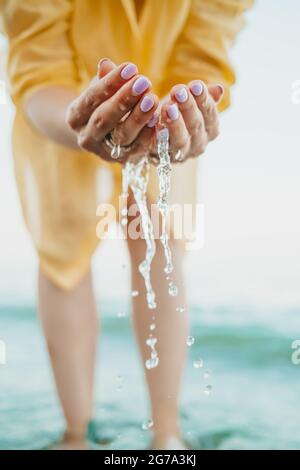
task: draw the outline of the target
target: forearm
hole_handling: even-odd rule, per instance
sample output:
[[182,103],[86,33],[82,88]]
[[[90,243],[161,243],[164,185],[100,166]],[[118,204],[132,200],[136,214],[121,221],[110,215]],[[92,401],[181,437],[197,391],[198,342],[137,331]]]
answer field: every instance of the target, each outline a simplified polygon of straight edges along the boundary
[[58,86],[41,89],[37,91],[29,97],[25,105],[25,111],[27,116],[35,128],[44,135],[53,141],[68,148],[79,149],[76,135],[67,124],[65,120],[66,112],[69,105],[77,96],[77,91],[64,87]]

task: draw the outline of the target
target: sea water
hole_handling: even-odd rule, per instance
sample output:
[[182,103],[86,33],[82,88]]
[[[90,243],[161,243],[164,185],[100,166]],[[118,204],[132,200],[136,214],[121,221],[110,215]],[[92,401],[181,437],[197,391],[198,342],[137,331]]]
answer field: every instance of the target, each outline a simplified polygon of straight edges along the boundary
[[[299,427],[300,415],[299,399],[300,381],[300,367],[291,363],[291,344],[299,329],[299,310],[268,310],[257,307],[224,305],[205,309],[195,306],[191,308],[191,324],[195,341],[189,352],[189,359],[182,386],[181,414],[184,439],[195,449],[300,449]],[[58,438],[63,430],[64,422],[55,390],[45,344],[34,307],[29,305],[15,306],[12,302],[10,306],[0,306],[0,339],[5,342],[7,351],[6,365],[0,365],[0,449],[41,449]],[[124,301],[116,302],[108,299],[101,302],[103,328],[99,342],[96,379],[94,421],[90,428],[90,436],[96,449],[140,449],[148,447],[151,437],[151,429],[142,429],[142,425],[150,420],[146,389],[132,330],[129,316],[117,318],[116,312],[129,309],[129,305],[124,307]],[[208,367],[212,371],[209,380],[202,377]],[[193,362],[204,360],[203,367],[194,367]],[[207,384],[212,386],[211,393],[206,393]]]

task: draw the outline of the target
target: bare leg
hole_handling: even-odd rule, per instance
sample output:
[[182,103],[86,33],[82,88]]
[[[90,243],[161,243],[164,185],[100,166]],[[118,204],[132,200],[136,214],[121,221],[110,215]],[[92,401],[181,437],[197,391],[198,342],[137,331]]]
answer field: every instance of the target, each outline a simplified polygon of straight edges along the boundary
[[153,286],[156,292],[157,310],[149,310],[147,305],[143,278],[138,271],[138,265],[144,259],[145,249],[145,243],[143,239],[137,240],[127,240],[132,263],[132,288],[139,291],[139,296],[133,298],[133,316],[134,326],[143,363],[150,357],[150,349],[145,343],[149,333],[149,326],[152,322],[153,313],[155,313],[155,320],[156,328],[153,335],[158,339],[157,348],[160,361],[158,367],[150,370],[145,369],[150,396],[152,413],[154,424],[154,437],[153,448],[166,449],[173,445],[177,445],[174,440],[180,445],[180,437],[178,403],[180,385],[186,356],[186,340],[188,333],[188,320],[187,313],[178,313],[175,308],[186,304],[182,269],[184,256],[183,247],[177,242],[172,242],[172,249],[174,268],[171,278],[179,289],[178,296],[173,297],[168,294],[168,285],[163,271],[165,264],[163,252],[159,242],[157,242],[157,252],[152,265],[151,273]]
[[59,398],[62,406],[67,425],[67,428],[61,448],[76,449],[85,447],[85,436],[87,425],[92,416],[93,400],[93,384],[97,335],[98,331],[98,325],[96,308],[92,285],[92,281],[90,272],[72,291],[65,292],[57,288],[40,272],[39,277],[39,312],[47,344],[54,375]]

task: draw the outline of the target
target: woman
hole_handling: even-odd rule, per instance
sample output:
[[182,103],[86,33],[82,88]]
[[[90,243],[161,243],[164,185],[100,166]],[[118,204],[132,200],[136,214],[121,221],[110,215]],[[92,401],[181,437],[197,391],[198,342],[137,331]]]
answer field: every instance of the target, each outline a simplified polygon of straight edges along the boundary
[[[99,241],[96,234],[96,179],[99,173],[108,170],[113,177],[113,192],[110,200],[116,207],[121,188],[121,168],[126,159],[139,160],[147,151],[155,158],[155,133],[159,127],[168,127],[171,154],[174,162],[171,203],[195,203],[197,155],[203,154],[209,141],[214,139],[218,132],[218,111],[229,106],[229,87],[234,81],[234,74],[228,60],[228,49],[242,25],[242,14],[252,0],[48,0],[41,2],[34,0],[0,0],[2,26],[9,40],[8,73],[11,85],[11,94],[16,106],[13,141],[16,177],[24,216],[40,260],[39,283],[39,312],[48,347],[58,393],[66,421],[66,431],[59,448],[86,449],[85,437],[87,425],[92,416],[94,366],[98,329],[90,266],[91,258]],[[158,367],[145,371],[149,392],[154,429],[152,447],[157,449],[184,448],[180,434],[178,411],[178,396],[185,357],[188,328],[187,312],[176,315],[177,305],[186,305],[182,272],[184,253],[182,242],[172,239],[171,244],[175,269],[171,277],[180,288],[178,297],[169,296],[163,271],[165,259],[159,242],[152,267],[152,279],[157,301],[156,318],[156,333],[160,362]],[[144,256],[144,240],[127,238],[127,242],[132,266],[132,286],[141,294],[133,298],[133,320],[143,363],[147,360],[149,347],[145,344],[151,320],[146,301],[143,281],[137,268]],[[109,143],[121,145],[121,163],[113,163]],[[149,200],[155,202],[157,198],[156,180],[151,175],[149,187]],[[109,58],[100,61],[95,78],[95,67],[100,57]],[[133,201],[130,194],[128,205]]]

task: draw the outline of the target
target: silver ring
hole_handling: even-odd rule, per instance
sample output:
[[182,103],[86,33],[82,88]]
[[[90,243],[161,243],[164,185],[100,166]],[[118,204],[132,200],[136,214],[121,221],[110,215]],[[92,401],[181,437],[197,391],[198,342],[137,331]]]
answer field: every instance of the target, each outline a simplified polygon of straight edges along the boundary
[[179,149],[176,153],[174,157],[174,160],[179,161],[183,161],[184,159],[183,155],[181,150]]
[[106,144],[111,150],[111,158],[114,159],[119,159],[122,155],[122,154],[127,152],[131,150],[133,146],[133,143],[128,145],[121,146],[120,144],[116,144],[113,139],[111,131],[104,137],[104,141]]

